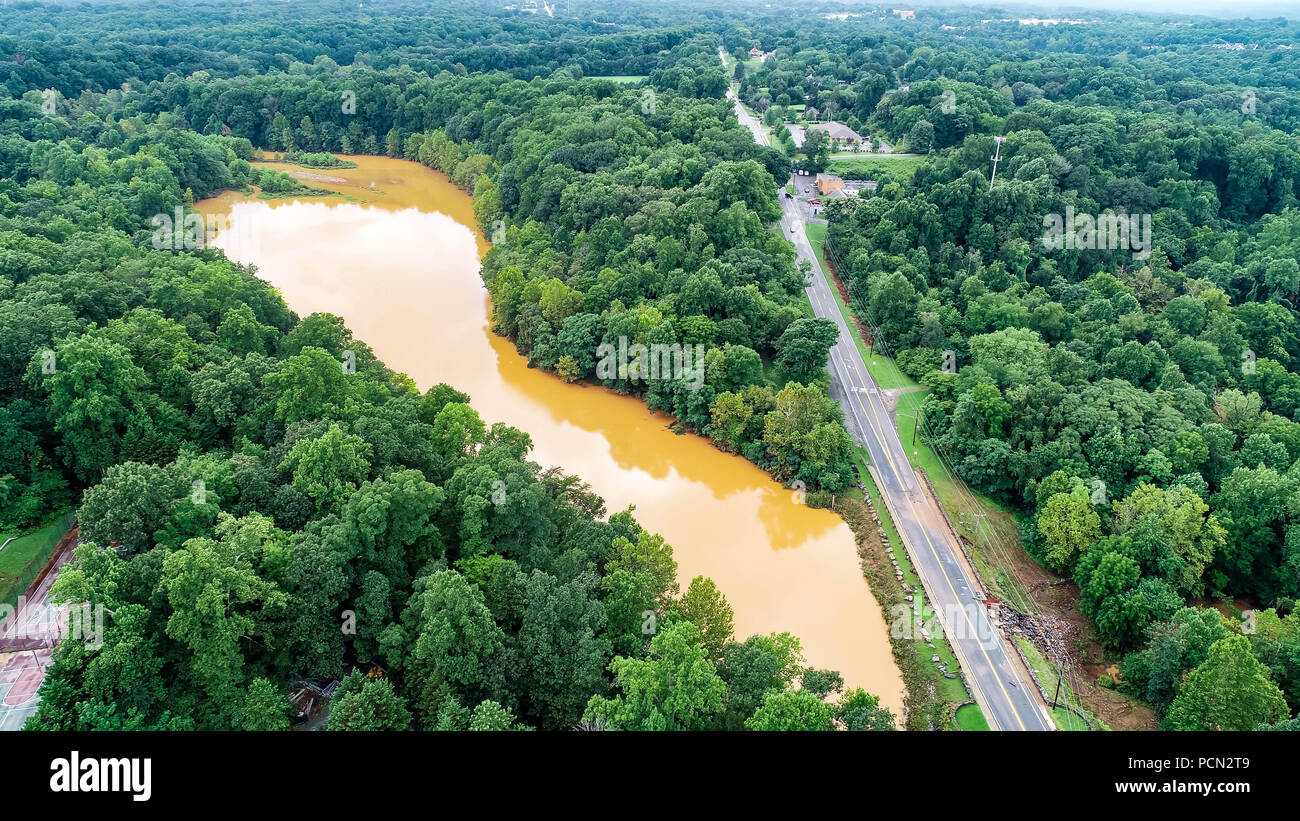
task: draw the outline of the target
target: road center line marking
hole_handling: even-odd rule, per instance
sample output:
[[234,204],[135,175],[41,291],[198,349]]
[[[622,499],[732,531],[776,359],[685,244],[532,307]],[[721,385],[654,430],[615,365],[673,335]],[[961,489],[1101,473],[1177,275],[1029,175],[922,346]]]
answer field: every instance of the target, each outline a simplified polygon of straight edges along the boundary
[[[840,370],[844,372],[849,389],[845,395],[852,395],[860,411],[872,429],[885,455],[895,479],[903,490],[908,506],[917,525],[942,573],[955,600],[960,604],[961,600],[952,579],[939,555],[935,546],[907,490],[907,484],[902,481],[902,477],[885,438],[874,417],[875,405],[871,403],[871,395],[868,391],[868,403],[872,409],[871,413],[863,406],[858,388],[865,390],[866,386],[858,383],[865,381],[854,362],[850,359],[846,367],[844,355],[838,354],[838,363]],[[1023,731],[1027,728],[998,671],[982,641],[976,640],[981,652],[1004,696],[1012,713]],[[819,307],[828,314],[835,315],[826,306],[824,297],[816,299],[821,296],[818,289],[814,285],[809,287],[810,295],[815,303],[814,307]],[[969,613],[962,607],[960,609],[968,626],[977,637],[979,632],[975,627]],[[818,261],[814,258],[814,266],[821,275],[822,282],[830,286]],[[983,689],[972,672],[970,679],[972,685],[982,693]],[[838,311],[838,302],[834,306]]]

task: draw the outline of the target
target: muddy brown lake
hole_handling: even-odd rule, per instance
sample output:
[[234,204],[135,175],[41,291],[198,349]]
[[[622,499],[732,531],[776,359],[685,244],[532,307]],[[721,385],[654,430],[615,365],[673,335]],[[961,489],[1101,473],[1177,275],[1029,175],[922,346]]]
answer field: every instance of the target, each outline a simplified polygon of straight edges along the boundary
[[476,227],[470,198],[440,174],[413,162],[353,155],[358,168],[321,171],[308,184],[342,195],[322,198],[262,200],[231,192],[199,204],[200,211],[254,227],[256,242],[229,244],[219,234],[214,243],[240,262],[255,264],[259,276],[274,286],[297,314],[335,313],[391,367],[410,376],[422,390],[443,381],[466,393],[486,423],[504,422],[529,433],[535,446],[530,458],[544,466],[556,465],[588,482],[614,512],[635,504],[637,520],[672,543],[683,590],[695,575],[711,576],[734,609],[736,637],[787,630],[801,639],[808,664],[841,671],[848,685],[865,687],[901,717],[904,686],[893,659],[885,620],[859,568],[852,532],[836,514],[802,505],[791,491],[742,458],[719,451],[703,437],[673,433],[671,417],[651,413],[640,401],[591,386],[566,384],[551,374],[530,368],[509,342],[490,331],[488,296],[479,275],[480,257],[487,246]]

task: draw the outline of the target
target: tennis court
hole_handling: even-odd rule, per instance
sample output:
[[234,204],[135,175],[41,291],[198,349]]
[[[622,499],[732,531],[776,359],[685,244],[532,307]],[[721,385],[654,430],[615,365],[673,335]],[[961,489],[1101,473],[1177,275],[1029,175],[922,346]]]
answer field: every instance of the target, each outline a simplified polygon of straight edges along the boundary
[[52,651],[47,649],[0,654],[0,667],[0,731],[19,731],[29,716],[35,713],[39,705],[36,695],[44,678],[44,669],[51,662]]

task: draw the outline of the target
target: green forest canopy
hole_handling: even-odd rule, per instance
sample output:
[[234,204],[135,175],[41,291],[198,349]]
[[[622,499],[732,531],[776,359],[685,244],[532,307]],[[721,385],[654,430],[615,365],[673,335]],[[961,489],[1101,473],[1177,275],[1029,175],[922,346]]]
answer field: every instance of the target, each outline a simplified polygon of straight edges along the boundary
[[[752,5],[619,3],[593,9],[597,19],[541,19],[469,2],[359,10],[347,2],[241,7],[202,3],[12,4],[3,11],[0,120],[0,521],[19,527],[78,503],[88,549],[59,583],[63,595],[112,603],[111,641],[132,663],[65,645],[47,682],[35,727],[280,727],[286,681],[295,676],[342,676],[354,660],[380,661],[392,674],[379,683],[350,676],[339,692],[339,726],[560,727],[583,721],[638,727],[773,726],[792,714],[811,726],[853,726],[864,695],[845,693],[829,713],[803,698],[797,647],[781,636],[729,642],[725,606],[702,579],[678,592],[669,550],[622,512],[609,517],[580,481],[529,464],[526,433],[484,425],[452,386],[419,393],[380,363],[332,316],[297,317],[248,271],[209,252],[152,251],[148,219],[230,187],[292,192],[289,178],[249,166],[257,150],[386,154],[425,162],[472,193],[481,226],[505,230],[483,265],[497,329],[534,363],[569,379],[596,379],[592,352],[611,339],[706,345],[703,388],[606,379],[784,479],[834,492],[851,482],[850,442],[826,389],[826,328],[808,318],[790,244],[765,229],[791,162],[785,150],[757,147],[731,115],[717,47],[775,53],[738,74],[740,98],[759,110],[811,104],[864,132],[931,153],[915,173],[829,210],[829,239],[858,310],[907,371],[930,387],[923,411],[931,437],[966,481],[1023,509],[1029,553],[1079,584],[1082,608],[1123,663],[1123,686],[1154,704],[1174,729],[1206,728],[1228,687],[1251,692],[1233,727],[1281,721],[1300,708],[1299,385],[1295,301],[1300,285],[1300,104],[1294,22],[1105,16],[1097,25],[1039,27],[992,21],[984,10],[919,11],[915,20],[834,20]],[[1151,252],[1053,250],[1041,244],[1045,216],[1067,212],[1149,214]],[[1185,605],[1216,594],[1259,605],[1258,629],[1241,640],[1214,612]],[[679,710],[640,686],[673,664],[692,671],[693,690]],[[583,675],[564,685],[546,677],[560,652]],[[645,567],[621,547],[646,540],[661,561]],[[993,137],[1005,136],[996,186],[988,186]],[[772,674],[740,683],[755,653]],[[661,620],[653,642],[639,631],[645,609]],[[338,369],[344,349],[360,352],[356,375]],[[354,636],[337,630],[344,610],[358,616]],[[205,502],[191,502],[193,476],[204,479]],[[944,350],[960,364],[955,374],[940,370]],[[499,481],[510,503],[491,503]]]

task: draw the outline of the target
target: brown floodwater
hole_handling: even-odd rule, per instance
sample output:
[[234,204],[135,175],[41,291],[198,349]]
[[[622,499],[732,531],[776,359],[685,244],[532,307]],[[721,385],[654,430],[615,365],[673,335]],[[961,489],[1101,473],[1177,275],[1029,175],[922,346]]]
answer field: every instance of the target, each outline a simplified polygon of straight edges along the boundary
[[[808,664],[841,671],[848,685],[864,687],[900,716],[904,689],[891,652],[885,620],[858,567],[853,535],[837,515],[797,503],[793,493],[743,458],[721,452],[701,436],[674,434],[669,416],[650,413],[640,401],[592,386],[566,384],[551,374],[529,367],[508,341],[490,332],[488,296],[479,276],[480,256],[487,246],[477,230],[470,198],[440,174],[413,162],[376,157],[349,157],[359,168],[318,172],[332,180],[311,179],[309,184],[345,195],[306,200],[255,200],[232,191],[199,204],[204,214],[228,216],[232,227],[213,242],[241,262],[255,263],[260,277],[274,285],[297,314],[335,313],[392,368],[410,375],[421,389],[443,381],[470,395],[473,406],[489,425],[500,420],[529,433],[535,446],[531,458],[544,466],[556,465],[588,482],[614,512],[635,504],[637,520],[672,544],[683,590],[696,575],[711,576],[734,609],[737,637],[787,630],[801,638]],[[225,243],[249,225],[254,242]]]

